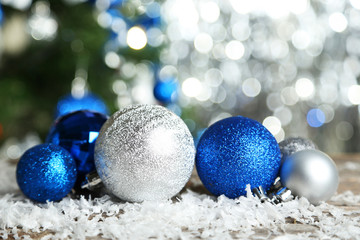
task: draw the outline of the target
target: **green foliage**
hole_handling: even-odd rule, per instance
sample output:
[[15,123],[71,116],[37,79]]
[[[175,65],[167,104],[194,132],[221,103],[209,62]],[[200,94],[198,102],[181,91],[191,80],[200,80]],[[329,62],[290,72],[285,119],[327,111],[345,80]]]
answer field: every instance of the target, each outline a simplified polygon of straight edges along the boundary
[[[91,91],[101,96],[111,109],[115,109],[111,104],[114,97],[111,92],[110,83],[114,71],[106,67],[103,60],[103,46],[109,34],[106,30],[100,27],[95,20],[93,6],[86,3],[73,6],[69,6],[60,1],[51,1],[51,8],[59,25],[57,37],[52,41],[38,41],[32,40],[30,46],[23,52],[17,55],[3,55],[0,64],[0,122],[3,126],[4,132],[0,142],[10,136],[22,137],[26,133],[30,131],[38,132],[44,139],[53,120],[53,116],[56,104],[60,97],[70,92],[71,86],[77,67],[85,67],[88,71],[88,81]],[[7,8],[6,17],[16,14],[24,14]],[[27,14],[31,14],[30,9]]]

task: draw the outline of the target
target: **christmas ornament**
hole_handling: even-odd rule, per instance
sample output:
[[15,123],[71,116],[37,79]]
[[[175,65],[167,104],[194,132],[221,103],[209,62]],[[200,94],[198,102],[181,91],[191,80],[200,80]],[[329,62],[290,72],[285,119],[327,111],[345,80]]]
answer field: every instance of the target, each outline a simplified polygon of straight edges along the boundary
[[78,97],[80,98],[75,97],[70,94],[60,99],[57,105],[56,114],[56,118],[75,111],[82,110],[89,110],[98,112],[104,114],[108,114],[108,110],[105,104],[102,99],[95,95],[90,93],[86,93],[83,97]]
[[104,125],[101,130],[95,146],[95,162],[97,171],[106,188],[116,196],[126,201],[139,202],[146,200],[152,200],[167,199],[178,193],[184,186],[189,179],[193,168],[195,155],[195,149],[193,139],[185,123],[176,115],[163,107],[154,105],[134,105],[125,108],[111,116]]
[[22,192],[29,198],[38,202],[55,201],[61,200],[64,197],[71,191],[75,183],[77,174],[75,161],[69,153],[62,147],[52,144],[41,144],[27,150],[19,160],[16,171],[16,176],[17,182]]
[[64,148],[72,155],[76,162],[78,174],[78,183],[81,183],[84,179],[85,175],[95,170],[94,157],[95,140],[97,139],[100,129],[108,117],[100,113],[86,110],[76,111],[63,116],[57,120],[52,127],[47,137],[46,142],[62,146]]
[[292,138],[288,138],[280,142],[279,145],[281,153],[281,162],[283,163],[286,158],[296,152],[307,149],[316,149],[316,145],[310,140],[304,138],[298,137],[290,137]]
[[290,190],[294,195],[306,197],[312,204],[317,204],[321,201],[327,201],[336,191],[338,186],[339,180],[338,172],[335,164],[331,158],[323,152],[313,149],[307,149],[295,153],[287,157],[282,166],[280,174],[281,183]]
[[272,185],[268,191],[264,191],[264,189],[260,186],[256,188],[253,188],[252,191],[256,197],[257,196],[260,200],[262,202],[269,202],[273,204],[278,204],[282,202],[286,202],[294,199],[294,197],[289,189],[285,187],[281,184],[280,177],[277,177]]
[[280,167],[280,149],[273,135],[262,125],[257,121],[240,116],[223,119],[212,125],[203,133],[197,146],[196,165],[199,176],[207,189],[213,194],[218,196],[223,194],[230,198],[235,198],[246,194],[245,188],[248,183],[253,188],[261,186],[265,191],[270,187],[277,175]]
[[178,85],[177,81],[174,79],[167,79],[163,81],[159,80],[156,83],[154,89],[154,95],[157,100],[163,103],[170,103],[175,101],[177,97],[177,93]]

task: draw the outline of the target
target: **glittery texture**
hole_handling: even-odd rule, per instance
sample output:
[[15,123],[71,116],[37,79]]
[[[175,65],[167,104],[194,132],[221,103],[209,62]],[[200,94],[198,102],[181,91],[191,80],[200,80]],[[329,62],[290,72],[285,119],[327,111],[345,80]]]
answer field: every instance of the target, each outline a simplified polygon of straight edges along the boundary
[[76,165],[71,155],[62,147],[52,144],[41,144],[30,149],[25,152],[18,163],[16,171],[16,176],[17,182],[22,192],[31,199],[39,202],[54,201],[60,200],[68,194],[74,186],[76,179]]
[[335,194],[339,183],[339,178],[337,169],[335,164],[331,158],[323,152],[313,149],[309,149],[305,150],[299,151],[287,157],[281,168],[280,176],[282,184],[286,187],[290,189],[293,194],[307,198],[312,204],[317,204],[321,201],[325,201]]
[[296,152],[303,150],[310,149],[314,149],[318,148],[316,146],[311,140],[299,137],[290,137],[292,138],[288,138],[280,142],[279,145],[281,153],[281,162],[283,163],[287,157],[291,155]]
[[65,115],[57,120],[52,127],[48,136],[46,142],[62,146],[72,155],[76,162],[78,175],[78,183],[81,183],[84,179],[85,175],[95,170],[94,157],[95,142],[102,126],[104,124],[108,117],[100,113],[84,110],[82,111],[78,111]]
[[273,182],[278,173],[280,165],[280,152],[279,147],[275,139],[267,129],[257,121],[239,116],[237,117],[232,117],[218,121],[207,129],[202,136],[197,147],[196,161],[196,165],[199,176],[206,188],[213,194],[218,196],[223,194],[231,198],[235,198],[246,194],[245,188],[248,183],[252,188],[260,186],[267,190]]
[[146,200],[168,199],[178,193],[184,186],[189,179],[193,168],[195,155],[195,149],[193,139],[185,123],[176,115],[163,107],[154,105],[134,105],[117,112],[107,120],[101,130],[95,146],[95,162],[97,171],[108,190],[118,197],[126,201],[139,202]]

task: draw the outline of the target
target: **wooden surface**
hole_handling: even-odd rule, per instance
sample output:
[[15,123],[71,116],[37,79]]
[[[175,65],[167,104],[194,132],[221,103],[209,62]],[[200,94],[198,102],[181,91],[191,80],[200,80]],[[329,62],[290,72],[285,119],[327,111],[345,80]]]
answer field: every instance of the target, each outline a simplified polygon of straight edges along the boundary
[[[338,189],[338,194],[350,191],[356,195],[360,195],[360,155],[352,154],[348,155],[333,155],[332,157],[336,163],[339,170],[340,182]],[[297,222],[291,218],[287,218],[286,223],[282,229],[285,234],[295,236],[300,233],[308,233],[309,238],[318,238],[317,235],[310,235],[320,229],[315,224],[302,224]],[[328,201],[329,204],[349,212],[348,213],[349,218],[360,215],[360,203],[350,204],[345,204],[342,202],[332,201]],[[270,233],[265,229],[254,229],[255,233],[248,238],[251,239],[274,239],[281,236]],[[193,179],[187,184],[186,188],[188,188],[195,192],[208,194],[207,190],[200,184],[193,184],[199,181],[198,177],[195,172],[192,177]],[[52,235],[51,231],[45,231],[41,233],[25,233],[30,235],[32,239],[40,239],[45,236]],[[97,238],[87,238],[90,239],[99,239]],[[304,239],[303,237],[299,237],[300,239]],[[296,237],[290,239],[297,239]],[[359,238],[354,239],[360,239],[360,235]]]
[[360,155],[358,154],[349,154],[347,155],[338,155],[332,156],[338,168],[340,177],[340,181],[338,189],[338,193],[342,193],[346,191],[351,191],[355,194],[360,194]]

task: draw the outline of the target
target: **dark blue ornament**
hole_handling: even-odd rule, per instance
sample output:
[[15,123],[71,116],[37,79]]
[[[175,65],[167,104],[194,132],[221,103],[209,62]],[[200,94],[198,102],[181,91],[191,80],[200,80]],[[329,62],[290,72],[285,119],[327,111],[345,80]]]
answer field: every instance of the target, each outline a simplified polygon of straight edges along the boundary
[[66,115],[58,119],[51,128],[46,140],[47,143],[51,143],[59,145],[67,150],[73,157],[75,159],[78,173],[78,183],[80,184],[86,174],[95,170],[94,159],[94,154],[95,140],[97,139],[100,129],[108,117],[100,113],[84,110],[82,111],[77,111]]
[[94,94],[88,93],[86,93],[83,97],[79,98],[77,98],[71,95],[72,94],[67,95],[59,100],[56,111],[55,117],[57,118],[64,115],[75,111],[82,110],[89,110],[99,112],[103,114],[108,114],[109,112],[107,107],[103,101],[103,100]]
[[174,79],[167,79],[163,81],[159,80],[155,83],[154,90],[154,95],[157,100],[163,103],[170,103],[175,101],[177,97],[178,84],[176,80]]
[[17,182],[22,192],[29,198],[38,202],[55,201],[59,201],[69,193],[73,187],[75,183],[77,175],[75,162],[71,155],[62,147],[52,144],[41,144],[30,149],[25,152],[20,159],[17,165],[16,174]]
[[246,185],[250,184],[252,188],[261,186],[266,190],[268,190],[278,175],[281,161],[280,150],[276,140],[273,136],[263,125],[256,121],[242,116],[237,116],[224,119],[219,121],[212,125],[205,131],[201,137],[197,147],[196,162],[196,167],[200,178],[207,189],[213,194],[218,196],[223,194],[230,198],[236,198],[246,194]]

